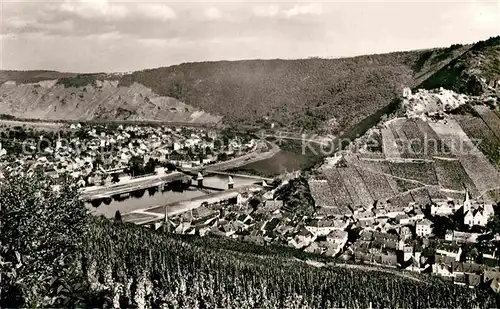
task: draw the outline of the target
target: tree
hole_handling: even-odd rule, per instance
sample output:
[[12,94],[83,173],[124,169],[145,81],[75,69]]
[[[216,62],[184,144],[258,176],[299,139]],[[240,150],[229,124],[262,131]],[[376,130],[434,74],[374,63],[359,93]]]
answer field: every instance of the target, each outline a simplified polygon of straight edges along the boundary
[[215,139],[214,142],[214,149],[216,150],[220,150],[220,148],[224,146],[223,141],[222,143],[221,139]]
[[122,219],[121,214],[119,210],[118,209],[115,213],[115,221],[120,221],[121,223]]
[[205,148],[205,153],[207,156],[212,154],[213,152],[211,147],[207,146]]
[[248,202],[250,206],[251,206],[253,210],[257,210],[258,206],[261,204],[261,200],[259,198],[253,197],[252,197],[249,202]]
[[500,217],[498,214],[494,214],[494,215],[490,217],[487,223],[486,227],[490,233],[491,233],[494,235],[500,235]]
[[119,174],[118,173],[114,173],[113,175],[112,173],[112,183],[118,183],[120,181],[119,176]]
[[163,164],[163,167],[167,169],[169,171],[175,171],[177,167],[172,163],[171,162],[167,162]]
[[144,168],[144,174],[150,174],[155,172],[155,168],[158,163],[159,163],[156,159],[150,158],[146,164]]
[[141,157],[135,156],[131,158],[128,164],[128,170],[133,177],[135,176],[139,176],[144,174],[144,167],[143,160]]
[[217,156],[217,160],[220,161],[224,161],[228,160],[228,156],[227,153],[223,152],[219,153]]
[[0,236],[0,251],[2,279],[0,285],[2,292],[0,307],[8,307],[21,306],[25,307],[54,306],[54,298],[58,293],[60,278],[64,276],[67,280],[79,280],[80,273],[75,266],[75,261],[79,259],[89,216],[83,202],[80,198],[77,187],[68,177],[58,192],[53,191],[54,180],[39,173],[32,176],[14,176],[7,174],[5,181],[0,184],[0,214],[2,225]]

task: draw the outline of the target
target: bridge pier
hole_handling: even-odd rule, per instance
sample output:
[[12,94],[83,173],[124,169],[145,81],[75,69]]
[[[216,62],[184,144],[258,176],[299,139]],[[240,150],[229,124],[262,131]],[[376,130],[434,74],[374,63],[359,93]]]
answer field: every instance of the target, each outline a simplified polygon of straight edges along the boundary
[[198,188],[203,188],[203,174],[202,176],[201,172],[199,172],[197,178],[197,184]]

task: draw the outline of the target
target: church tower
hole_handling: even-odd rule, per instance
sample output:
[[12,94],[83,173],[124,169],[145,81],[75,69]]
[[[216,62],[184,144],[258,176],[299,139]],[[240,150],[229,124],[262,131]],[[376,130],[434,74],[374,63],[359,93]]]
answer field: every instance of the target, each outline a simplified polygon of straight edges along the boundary
[[472,206],[470,199],[470,194],[468,190],[466,188],[465,199],[463,205],[463,210],[464,214],[471,210],[471,204]]

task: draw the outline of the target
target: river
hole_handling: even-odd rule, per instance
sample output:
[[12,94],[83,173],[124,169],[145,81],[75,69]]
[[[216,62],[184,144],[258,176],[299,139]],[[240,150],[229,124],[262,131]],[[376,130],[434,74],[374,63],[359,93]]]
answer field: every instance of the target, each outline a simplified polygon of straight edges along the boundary
[[[236,169],[231,170],[229,172],[258,175],[268,177],[273,177],[286,172],[309,169],[321,163],[325,156],[331,156],[333,152],[325,153],[321,151],[319,145],[312,143],[308,143],[306,148],[300,141],[276,141],[281,149],[277,154],[270,158],[260,161],[248,164]],[[87,205],[95,215],[103,215],[107,217],[113,217],[118,209],[123,214],[136,210],[173,203],[180,201],[202,196],[211,193],[194,188],[180,192],[168,191],[160,192],[148,192],[147,189],[141,198],[131,197],[121,201],[112,200],[109,204],[101,203],[99,207],[94,207],[90,204]],[[395,99],[391,103],[367,117],[357,124],[352,127],[332,142],[335,149],[340,149],[344,147],[345,143],[336,144],[340,141],[348,141],[364,134],[370,128],[378,122],[383,115],[389,114],[396,110],[399,105],[399,100]],[[214,175],[204,178],[204,186],[223,189],[227,188],[228,176]],[[257,180],[243,177],[233,177],[235,188],[258,182]]]
[[[145,190],[144,194],[140,197],[135,197],[131,196],[121,201],[113,200],[108,204],[101,202],[99,206],[95,207],[91,204],[87,202],[87,206],[94,215],[102,215],[109,218],[113,218],[118,209],[122,215],[135,210],[173,203],[180,201],[202,196],[203,196],[211,192],[210,191],[204,190],[202,191],[194,187],[182,192],[176,192],[171,190],[151,192],[149,190]],[[228,176],[220,175],[213,175],[204,178],[204,186],[223,189],[227,189]],[[234,188],[260,182],[256,179],[242,177],[233,177],[234,184]],[[196,185],[194,180],[193,184]]]

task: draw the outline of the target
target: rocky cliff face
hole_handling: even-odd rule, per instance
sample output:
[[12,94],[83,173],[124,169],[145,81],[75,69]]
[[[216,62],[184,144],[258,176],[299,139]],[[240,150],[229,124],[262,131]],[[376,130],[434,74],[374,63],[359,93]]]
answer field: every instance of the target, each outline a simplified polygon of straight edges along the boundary
[[406,88],[403,97],[402,106],[408,118],[421,118],[425,119],[429,116],[440,114],[454,110],[465,104],[466,104],[472,100],[469,96],[462,94],[458,94],[453,91],[444,89],[442,88],[434,90],[428,90],[420,89],[413,94],[410,89]]
[[124,120],[147,121],[161,121],[207,123],[219,122],[221,117],[211,115],[203,111],[194,108],[174,98],[157,95],[148,88],[138,83],[134,83],[126,87],[118,86],[118,80],[94,80],[84,85],[78,85],[74,87],[56,80],[45,80],[34,83],[25,84],[8,81],[0,85],[0,113],[12,115],[21,118],[27,118],[53,120]]

